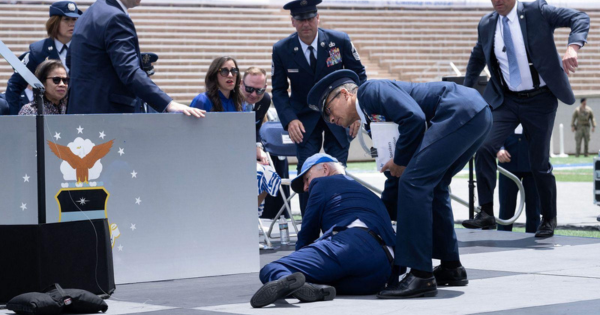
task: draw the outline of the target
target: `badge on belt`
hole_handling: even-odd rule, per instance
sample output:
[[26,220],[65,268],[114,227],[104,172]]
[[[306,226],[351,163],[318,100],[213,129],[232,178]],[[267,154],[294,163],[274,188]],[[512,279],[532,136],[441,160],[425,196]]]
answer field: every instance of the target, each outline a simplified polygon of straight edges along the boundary
[[339,48],[336,47],[329,50],[329,58],[327,58],[327,67],[330,67],[335,65],[341,62],[342,60]]

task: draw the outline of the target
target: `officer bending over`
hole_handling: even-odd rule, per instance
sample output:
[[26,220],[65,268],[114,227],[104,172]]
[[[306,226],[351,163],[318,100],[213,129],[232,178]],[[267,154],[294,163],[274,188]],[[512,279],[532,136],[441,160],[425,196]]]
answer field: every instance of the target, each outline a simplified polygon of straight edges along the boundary
[[[368,124],[375,120],[395,122],[398,126],[400,136],[396,144],[394,157],[382,167],[382,171],[390,171],[382,197],[385,201],[397,204],[397,236],[393,274],[387,288],[378,294],[378,298],[405,298],[437,295],[437,282],[441,285],[464,285],[468,283],[466,272],[460,262],[448,187],[453,176],[461,170],[483,142],[492,126],[491,110],[476,90],[447,82],[421,83],[398,82],[389,80],[371,80],[359,86],[360,80],[353,71],[339,70],[325,77],[314,86],[308,96],[309,107],[321,111],[327,121],[346,127],[360,119],[363,123]],[[399,283],[400,266],[412,269]],[[432,268],[432,258],[441,259],[441,267]]]
[[[378,197],[360,184],[345,175],[345,170],[338,160],[323,153],[310,156],[303,165],[301,173],[292,182],[292,189],[296,192],[307,191],[309,196],[306,210],[296,246],[296,251],[287,256],[266,265],[260,272],[260,279],[264,284],[253,296],[250,303],[255,308],[268,305],[291,294],[302,302],[309,302],[334,299],[336,293],[356,295],[374,294],[383,288],[390,274],[395,235],[386,208]],[[319,238],[320,230],[324,234]]]

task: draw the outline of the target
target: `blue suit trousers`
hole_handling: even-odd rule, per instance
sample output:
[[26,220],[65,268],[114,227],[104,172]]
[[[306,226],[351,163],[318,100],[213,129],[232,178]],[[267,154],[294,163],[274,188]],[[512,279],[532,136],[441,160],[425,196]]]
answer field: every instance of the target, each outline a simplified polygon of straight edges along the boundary
[[[491,129],[492,121],[492,116],[490,108],[486,107],[460,128],[422,149],[419,148],[408,164],[404,172],[400,178],[391,177],[386,184],[386,189],[394,189],[394,180],[397,184],[397,237],[394,264],[428,272],[432,272],[432,258],[448,261],[459,261],[459,255],[449,192],[449,186],[453,176],[463,169],[466,164],[484,141]],[[387,197],[392,193],[386,193]]]
[[497,169],[496,154],[507,138],[521,122],[525,136],[529,143],[529,159],[534,180],[540,198],[542,215],[548,219],[556,218],[556,182],[549,159],[549,151],[550,141],[558,104],[556,97],[551,92],[546,92],[527,99],[519,98],[505,93],[504,103],[493,111],[493,128],[485,142],[477,152],[475,162],[477,182],[477,188],[480,205],[493,202],[493,194],[496,184],[496,173]]
[[338,294],[357,295],[375,294],[382,289],[391,273],[391,265],[381,245],[365,230],[357,228],[351,228],[342,231],[332,236],[321,239],[263,267],[260,272],[260,280],[264,283],[271,282],[296,272],[304,273],[307,282],[319,284],[325,284],[334,286]]

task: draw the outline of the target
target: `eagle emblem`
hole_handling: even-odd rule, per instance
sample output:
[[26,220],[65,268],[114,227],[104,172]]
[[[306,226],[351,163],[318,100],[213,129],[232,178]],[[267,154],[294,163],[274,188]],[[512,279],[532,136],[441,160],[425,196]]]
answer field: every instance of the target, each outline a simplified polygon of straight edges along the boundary
[[[102,168],[102,164],[98,161],[109,152],[113,144],[114,140],[109,141],[95,146],[91,141],[76,137],[75,141],[66,146],[61,145],[48,141],[48,144],[51,150],[59,159],[63,160],[61,167],[61,171],[65,180],[76,180],[76,185],[80,187],[84,183],[88,184],[89,180],[98,178]],[[90,169],[94,170],[92,176],[90,176]],[[73,170],[76,172],[73,179]]]

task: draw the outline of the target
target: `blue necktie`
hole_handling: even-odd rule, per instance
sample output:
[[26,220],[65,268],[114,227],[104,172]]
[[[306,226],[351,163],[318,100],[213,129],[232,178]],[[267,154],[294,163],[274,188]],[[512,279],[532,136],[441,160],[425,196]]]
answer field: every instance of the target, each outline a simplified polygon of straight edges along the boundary
[[521,78],[515,50],[509,25],[508,24],[508,17],[502,17],[503,27],[503,39],[505,44],[508,61],[509,67],[510,81],[512,88],[517,88],[521,83]]

